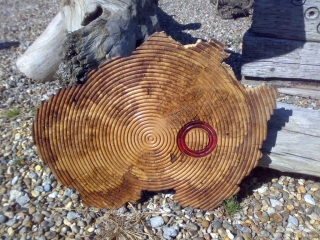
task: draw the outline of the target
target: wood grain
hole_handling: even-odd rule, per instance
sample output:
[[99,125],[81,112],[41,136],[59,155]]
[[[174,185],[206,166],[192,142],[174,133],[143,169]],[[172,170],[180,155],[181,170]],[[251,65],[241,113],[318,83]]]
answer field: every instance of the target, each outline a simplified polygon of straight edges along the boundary
[[320,157],[319,153],[320,147],[320,130],[319,126],[320,112],[319,110],[312,110],[283,103],[277,103],[277,108],[275,111],[268,124],[268,136],[263,145],[262,152],[264,153],[262,158],[259,162],[259,166],[267,167],[279,170],[285,172],[301,173],[316,176],[320,176]]
[[320,0],[309,0],[305,1],[289,0],[284,0],[280,1],[276,0],[256,0],[254,7],[253,22],[250,31],[251,31],[262,36],[268,36],[274,38],[290,39],[306,41],[315,41],[320,42],[320,30],[319,26],[320,22]]
[[[158,191],[172,189],[176,190],[175,199],[183,206],[206,209],[213,209],[239,191],[239,183],[257,164],[262,155],[260,149],[267,133],[267,122],[274,109],[277,92],[275,88],[263,85],[253,89],[247,89],[242,86],[228,67],[224,67],[221,63],[227,55],[222,44],[212,41],[185,47],[162,33],[155,33],[129,57],[114,59],[100,66],[99,70],[89,73],[88,81],[84,84],[61,90],[38,109],[33,129],[33,136],[41,158],[49,165],[58,180],[63,184],[80,192],[84,203],[99,207],[118,208],[128,201],[138,201],[143,190]],[[193,157],[183,152],[178,144],[178,135],[186,125],[204,122],[215,130],[217,137],[217,144],[213,150],[200,157]],[[209,132],[199,128],[195,128],[186,135],[186,145],[196,152],[204,148],[210,138]]]
[[245,76],[264,78],[280,78],[303,79],[320,80],[320,43],[316,42],[306,42],[283,39],[279,39],[259,36],[249,32],[244,35],[242,65],[241,73]]

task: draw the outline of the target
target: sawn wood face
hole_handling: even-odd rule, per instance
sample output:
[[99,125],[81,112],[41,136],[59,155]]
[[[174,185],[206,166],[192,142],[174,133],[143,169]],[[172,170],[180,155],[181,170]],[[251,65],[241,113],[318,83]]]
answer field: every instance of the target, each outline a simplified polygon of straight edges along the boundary
[[[134,202],[139,199],[142,190],[157,191],[172,189],[176,190],[175,199],[183,206],[206,209],[212,209],[239,191],[238,184],[257,164],[261,156],[260,148],[267,134],[267,122],[276,105],[277,90],[272,87],[261,86],[253,89],[246,89],[237,80],[230,69],[221,64],[222,60],[227,57],[222,45],[213,41],[184,46],[162,33],[155,33],[129,57],[113,59],[90,73],[88,81],[84,84],[61,90],[38,109],[33,130],[33,136],[41,158],[49,165],[58,180],[63,184],[80,192],[84,202],[88,205],[105,208],[118,208],[128,201]],[[195,158],[183,153],[177,145],[177,135],[182,127],[195,121],[204,121],[216,131],[217,143],[212,152],[203,157]],[[208,133],[200,128],[193,128],[184,139],[188,147],[196,151],[203,149],[208,143]]]

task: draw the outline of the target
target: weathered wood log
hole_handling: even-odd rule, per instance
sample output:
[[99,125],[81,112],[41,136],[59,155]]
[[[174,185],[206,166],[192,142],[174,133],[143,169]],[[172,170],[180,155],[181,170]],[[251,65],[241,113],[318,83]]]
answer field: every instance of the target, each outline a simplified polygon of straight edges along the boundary
[[243,76],[266,78],[282,78],[299,79],[320,80],[320,42],[306,42],[295,40],[264,37],[248,32],[244,35],[243,46],[243,51],[241,72]]
[[[131,54],[134,49],[146,40],[148,36],[160,28],[156,14],[156,0],[144,1],[146,0],[78,0],[72,0],[68,1],[62,1],[61,7],[61,11],[48,26],[44,33],[31,45],[24,55],[19,58],[17,62],[17,68],[29,77],[40,82],[50,81],[57,70],[63,57],[66,65],[64,69],[74,80],[85,79],[85,74],[88,70],[97,68],[100,63],[114,56],[127,56]],[[66,32],[68,32],[68,36],[66,39]]]
[[121,0],[93,0],[87,2],[87,11],[82,22],[85,27],[70,33],[67,38],[63,55],[63,59],[66,66],[64,69],[68,76],[68,81],[85,82],[87,72],[91,69],[97,69],[101,63],[113,57],[120,56],[128,56],[152,34],[159,29],[158,20],[156,14],[156,6],[157,0]]
[[282,78],[316,80],[320,80],[320,60],[319,56],[320,52],[320,0],[314,0],[303,1],[297,0],[272,1],[266,0],[256,0],[254,7],[253,22],[251,27],[243,39],[243,54],[242,58],[243,62],[242,71],[242,75],[248,77],[271,78]]
[[63,48],[63,44],[66,38],[66,34],[64,25],[62,19],[61,13],[58,13],[50,23],[45,30],[27,50],[23,55],[18,58],[16,64],[18,69],[22,72],[28,77],[33,79],[39,82],[50,81],[53,77],[57,70],[61,61],[61,56]]
[[263,156],[259,162],[259,166],[271,168],[285,172],[300,173],[309,175],[320,176],[320,130],[319,126],[320,112],[319,110],[312,110],[283,103],[277,103],[277,107],[268,123],[268,133],[267,138],[262,147]]

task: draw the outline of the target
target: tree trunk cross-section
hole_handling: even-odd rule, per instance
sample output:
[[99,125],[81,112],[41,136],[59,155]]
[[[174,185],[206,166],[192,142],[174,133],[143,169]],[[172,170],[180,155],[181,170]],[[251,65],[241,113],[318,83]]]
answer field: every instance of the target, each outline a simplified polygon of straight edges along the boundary
[[240,182],[257,164],[262,155],[260,150],[267,133],[267,122],[275,107],[277,92],[276,88],[263,85],[253,89],[247,89],[238,82],[230,68],[220,63],[228,56],[224,51],[222,44],[213,41],[184,46],[176,42],[162,33],[156,33],[134,51],[130,57],[114,58],[100,66],[98,70],[90,72],[86,83],[61,90],[38,110],[33,129],[33,136],[41,157],[50,167],[59,181],[63,184],[79,191],[85,204],[117,209],[128,201],[134,202],[139,199],[143,190],[156,191],[172,189],[176,190],[175,199],[183,206],[191,206],[195,208],[212,209],[238,192]]

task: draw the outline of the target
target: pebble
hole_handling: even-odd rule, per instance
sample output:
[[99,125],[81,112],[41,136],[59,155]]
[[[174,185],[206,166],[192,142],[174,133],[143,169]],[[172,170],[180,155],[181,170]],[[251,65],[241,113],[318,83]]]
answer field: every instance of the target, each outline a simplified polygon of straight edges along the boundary
[[289,215],[288,219],[288,223],[292,223],[293,225],[298,226],[299,222],[298,224],[298,219],[294,217],[291,215]]
[[2,214],[0,214],[0,224],[1,224],[5,223],[8,219],[8,217]]
[[70,221],[75,220],[73,219],[79,218],[79,214],[73,211],[69,211],[71,212],[68,212],[67,216],[67,220]]
[[272,207],[281,206],[282,208],[283,204],[278,200],[274,199],[270,199],[271,205]]
[[45,184],[44,186],[44,190],[45,192],[49,192],[51,189],[51,185],[49,184]]
[[172,237],[176,237],[178,235],[179,231],[179,227],[175,226],[171,227],[164,227],[163,230],[163,237],[166,239],[172,239]]
[[207,228],[209,227],[210,223],[208,220],[202,220],[201,222],[201,226],[206,229]]
[[154,217],[150,219],[150,223],[152,228],[156,228],[160,227],[164,225],[164,221],[162,217],[161,216],[157,216],[155,217]]
[[16,201],[20,206],[24,206],[26,204],[30,201],[30,199],[26,193],[25,195],[18,197]]
[[34,217],[34,221],[37,223],[39,223],[43,220],[45,216],[42,214],[36,214]]
[[316,204],[314,199],[313,198],[310,194],[305,194],[304,196],[304,200],[308,203],[312,205],[315,205]]

